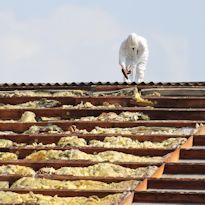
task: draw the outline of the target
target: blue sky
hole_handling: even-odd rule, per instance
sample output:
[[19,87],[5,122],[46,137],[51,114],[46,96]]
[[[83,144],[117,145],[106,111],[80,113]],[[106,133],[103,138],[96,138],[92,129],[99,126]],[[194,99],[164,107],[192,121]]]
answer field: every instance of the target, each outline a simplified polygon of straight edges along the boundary
[[145,76],[145,82],[154,81],[154,82],[163,81],[204,81],[205,69],[204,55],[205,39],[205,11],[205,0],[145,0],[141,1],[137,0],[76,0],[0,0],[0,67],[1,71],[0,80],[1,83],[8,82],[68,82],[75,81],[79,82],[84,81],[122,81],[122,76],[118,62],[118,51],[121,41],[124,40],[129,33],[134,32],[147,38],[150,50],[150,56]]

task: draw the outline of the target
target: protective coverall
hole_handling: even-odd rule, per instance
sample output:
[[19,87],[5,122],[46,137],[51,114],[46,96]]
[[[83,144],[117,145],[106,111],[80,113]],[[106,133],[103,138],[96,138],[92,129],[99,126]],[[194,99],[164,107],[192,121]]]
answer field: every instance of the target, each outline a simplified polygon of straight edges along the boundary
[[131,33],[122,43],[120,47],[119,54],[119,63],[123,69],[128,69],[130,72],[129,76],[128,74],[128,79],[124,78],[125,82],[135,82],[139,83],[143,81],[144,81],[144,73],[148,59],[149,54],[148,47],[146,39],[134,33]]

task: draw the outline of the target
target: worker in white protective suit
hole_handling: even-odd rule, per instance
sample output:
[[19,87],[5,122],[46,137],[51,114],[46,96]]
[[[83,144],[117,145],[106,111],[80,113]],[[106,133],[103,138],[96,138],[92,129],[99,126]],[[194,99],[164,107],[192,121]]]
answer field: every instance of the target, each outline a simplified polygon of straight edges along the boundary
[[119,54],[119,64],[121,65],[122,71],[124,75],[124,80],[127,82],[135,82],[139,83],[143,81],[144,81],[144,73],[148,59],[149,54],[148,47],[146,39],[134,33],[131,33],[122,43],[120,47]]

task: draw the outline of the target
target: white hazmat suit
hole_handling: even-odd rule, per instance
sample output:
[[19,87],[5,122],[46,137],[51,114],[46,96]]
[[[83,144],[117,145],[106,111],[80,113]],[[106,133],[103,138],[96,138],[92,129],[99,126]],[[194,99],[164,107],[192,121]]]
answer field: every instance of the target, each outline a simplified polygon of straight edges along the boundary
[[130,74],[128,75],[128,79],[124,78],[125,82],[135,82],[139,83],[143,81],[144,81],[144,73],[148,59],[149,54],[148,47],[146,39],[134,33],[131,33],[122,43],[120,47],[119,54],[119,64],[121,65],[122,69],[126,69],[130,71]]

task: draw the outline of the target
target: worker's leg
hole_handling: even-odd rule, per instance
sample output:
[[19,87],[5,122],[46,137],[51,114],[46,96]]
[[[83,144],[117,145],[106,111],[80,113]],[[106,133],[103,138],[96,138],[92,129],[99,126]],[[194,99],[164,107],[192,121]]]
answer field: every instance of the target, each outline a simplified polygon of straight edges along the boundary
[[144,81],[144,77],[145,65],[143,64],[142,64],[138,65],[138,67],[136,69],[135,82],[139,83]]
[[136,66],[132,66],[131,69],[130,80],[131,82],[135,82],[136,70]]
[[135,80],[135,82],[140,83],[144,81],[144,71],[142,70],[137,70]]

